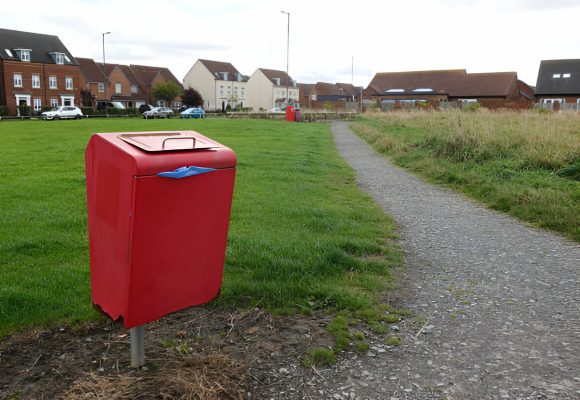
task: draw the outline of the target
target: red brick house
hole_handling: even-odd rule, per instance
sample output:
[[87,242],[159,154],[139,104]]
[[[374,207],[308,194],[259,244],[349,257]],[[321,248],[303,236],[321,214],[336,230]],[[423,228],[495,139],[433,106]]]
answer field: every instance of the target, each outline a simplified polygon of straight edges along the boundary
[[488,108],[530,108],[533,100],[533,88],[518,79],[516,72],[474,73],[468,73],[463,69],[457,70],[444,70],[377,73],[365,91],[365,95],[376,101],[384,109],[414,107],[419,104],[437,108],[447,105],[460,107],[468,103],[477,102]]
[[[154,102],[161,105],[162,101],[156,101],[151,94],[152,88],[159,84],[172,82],[182,88],[183,87],[179,80],[174,76],[168,68],[137,65],[132,65],[129,66],[134,75],[136,80],[149,104],[154,104]],[[168,106],[172,108],[177,108],[181,107],[181,97],[176,97]]]
[[[91,92],[93,103],[103,100],[121,102],[126,108],[137,108],[144,103],[154,104],[155,100],[150,92],[155,85],[162,83],[173,82],[182,88],[182,85],[167,68],[136,65],[106,64],[103,74],[103,64],[87,58],[76,58],[80,66],[82,88]],[[178,97],[170,104],[174,108],[179,108],[182,100]]]
[[80,87],[80,72],[78,63],[57,36],[4,29],[0,29],[0,106],[7,107],[9,115],[20,115],[20,112],[33,114],[41,112],[43,108],[51,107],[59,105],[79,105]]

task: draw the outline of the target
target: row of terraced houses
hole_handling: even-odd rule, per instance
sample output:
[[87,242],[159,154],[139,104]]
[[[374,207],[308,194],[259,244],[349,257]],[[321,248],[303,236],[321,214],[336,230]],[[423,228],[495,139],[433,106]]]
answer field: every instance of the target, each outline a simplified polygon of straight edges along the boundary
[[[36,112],[59,105],[95,106],[98,101],[117,101],[131,108],[137,108],[142,104],[167,105],[152,97],[152,88],[159,83],[173,82],[183,87],[197,89],[204,99],[204,108],[209,111],[222,111],[242,108],[257,111],[298,103],[304,108],[321,108],[329,105],[337,109],[345,109],[346,105],[373,105],[388,109],[421,106],[440,108],[460,106],[476,102],[490,108],[530,108],[533,103],[560,109],[580,109],[580,60],[546,60],[541,63],[535,88],[518,79],[516,72],[470,73],[463,69],[451,70],[377,73],[366,88],[353,86],[352,84],[319,82],[312,84],[298,83],[283,71],[259,67],[250,75],[244,75],[229,62],[200,59],[195,62],[181,83],[168,68],[138,65],[104,64],[89,58],[74,57],[57,36],[0,29],[0,108],[10,115],[17,115],[23,107]],[[169,106],[177,108],[181,107],[180,98],[176,98]]]

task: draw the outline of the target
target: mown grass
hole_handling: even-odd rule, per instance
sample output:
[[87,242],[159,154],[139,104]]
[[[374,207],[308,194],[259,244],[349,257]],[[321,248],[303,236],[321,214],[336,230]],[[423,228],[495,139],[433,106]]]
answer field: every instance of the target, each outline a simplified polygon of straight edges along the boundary
[[380,152],[389,155],[394,162],[415,172],[433,182],[445,185],[468,195],[499,211],[505,212],[539,227],[547,228],[564,234],[573,240],[580,241],[580,184],[578,172],[580,168],[580,113],[492,112],[484,111],[474,112],[401,112],[372,114],[361,119],[353,125],[354,130]]
[[91,308],[84,172],[84,149],[92,132],[195,129],[233,148],[239,157],[223,287],[216,305],[238,307],[259,306],[280,314],[318,310],[347,310],[380,316],[379,298],[389,283],[388,267],[398,262],[399,254],[385,240],[394,235],[394,225],[372,201],[357,188],[353,173],[336,153],[328,126],[316,124],[290,124],[274,121],[201,121],[112,119],[73,121],[32,121],[0,122],[0,336],[31,326],[47,326],[99,318]]

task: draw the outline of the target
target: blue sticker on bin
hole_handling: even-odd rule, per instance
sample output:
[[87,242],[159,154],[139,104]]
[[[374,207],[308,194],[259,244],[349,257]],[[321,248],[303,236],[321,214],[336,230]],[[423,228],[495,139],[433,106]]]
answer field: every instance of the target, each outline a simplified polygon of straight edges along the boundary
[[188,167],[181,167],[173,171],[161,172],[157,174],[157,176],[169,178],[179,179],[197,175],[203,174],[214,171],[214,168],[209,168],[193,166]]

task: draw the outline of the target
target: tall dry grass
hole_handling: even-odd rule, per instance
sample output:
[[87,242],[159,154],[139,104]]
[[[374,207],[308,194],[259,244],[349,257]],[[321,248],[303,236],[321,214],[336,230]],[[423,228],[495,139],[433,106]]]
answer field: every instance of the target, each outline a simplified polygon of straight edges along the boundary
[[[478,112],[465,112],[457,111],[439,112],[419,111],[388,113],[376,113],[372,115],[373,123],[360,127],[363,134],[381,150],[392,151],[399,151],[411,146],[421,146],[432,150],[436,156],[454,161],[472,161],[480,162],[491,159],[503,158],[520,159],[522,168],[557,170],[580,161],[580,113],[540,113],[531,111],[517,113],[506,111],[489,111],[483,110]],[[396,130],[402,127],[418,131],[424,140],[412,143],[406,135],[383,135],[384,130]]]
[[481,110],[474,112],[450,111],[444,112],[420,111],[377,113],[368,114],[353,125],[354,130],[378,150],[389,155],[396,164],[410,169],[436,183],[447,185],[487,204],[494,209],[506,212],[537,225],[564,233],[575,240],[580,241],[580,113],[555,113],[492,111]]

